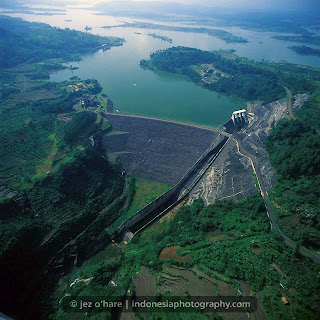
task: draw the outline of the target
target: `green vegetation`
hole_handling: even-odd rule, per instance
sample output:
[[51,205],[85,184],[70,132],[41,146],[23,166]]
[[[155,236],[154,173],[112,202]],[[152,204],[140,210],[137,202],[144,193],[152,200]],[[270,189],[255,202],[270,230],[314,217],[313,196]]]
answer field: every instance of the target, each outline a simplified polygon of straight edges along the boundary
[[[158,222],[136,237],[123,249],[114,244],[90,259],[77,271],[75,266],[72,275],[83,281],[69,285],[76,279],[68,275],[61,280],[65,288],[59,287],[52,298],[52,293],[62,274],[69,271],[72,265],[78,265],[110,243],[110,235],[124,219],[167,190],[168,186],[130,177],[124,177],[90,145],[89,136],[110,129],[110,125],[101,113],[83,110],[75,112],[73,106],[83,94],[98,94],[102,89],[95,80],[82,81],[81,89],[76,82],[51,83],[41,82],[54,70],[61,68],[62,59],[71,59],[76,54],[92,51],[95,46],[105,43],[106,39],[69,30],[60,30],[41,24],[31,24],[18,19],[0,17],[1,48],[0,101],[0,186],[15,192],[13,199],[0,196],[0,262],[1,288],[7,297],[0,302],[0,310],[18,317],[65,319],[66,313],[58,302],[65,294],[80,295],[124,296],[128,291],[136,292],[132,280],[144,266],[154,274],[155,284],[160,283],[164,264],[191,270],[195,268],[238,289],[242,280],[254,291],[261,293],[262,301],[272,319],[317,319],[319,301],[319,266],[285,246],[277,234],[270,233],[270,227],[263,201],[258,195],[236,203],[224,200],[207,207],[199,200]],[[278,173],[277,185],[270,195],[273,204],[277,211],[282,229],[299,244],[319,250],[319,188],[320,149],[319,134],[300,121],[281,121],[269,137],[267,145],[271,161]],[[313,92],[316,87],[311,80],[319,80],[319,73],[313,69],[284,64],[256,63],[250,60],[237,57],[225,51],[210,52],[180,47],[154,53],[149,61],[142,61],[141,65],[157,70],[181,73],[210,89],[238,96],[245,100],[273,100],[285,94],[282,85],[286,85],[293,92]],[[178,245],[178,256],[189,256],[190,260],[183,262],[171,258],[165,261],[158,259],[163,248]],[[319,96],[316,90],[314,96],[298,114],[301,118],[309,116],[319,105]],[[198,319],[219,319],[217,315],[193,314],[184,315],[176,314],[169,318]],[[112,318],[116,310],[97,310],[87,318],[100,319]],[[244,41],[231,35],[213,30],[214,35],[232,41]],[[203,79],[209,65],[215,76],[205,83]],[[285,295],[291,303],[286,307],[279,299]],[[106,102],[100,101],[99,111],[106,107]],[[122,41],[109,39],[114,46]]]
[[[57,278],[54,273],[49,272],[49,279],[44,276],[45,266],[62,248],[73,248],[71,244],[76,242],[81,233],[82,237],[97,218],[106,218],[105,227],[119,216],[120,207],[100,214],[106,207],[111,206],[122,193],[124,181],[118,171],[91,146],[89,136],[97,132],[105,130],[110,126],[106,120],[92,111],[75,112],[73,106],[83,94],[98,94],[102,89],[96,80],[74,81],[58,83],[43,82],[52,71],[63,68],[60,63],[85,52],[91,52],[96,45],[104,44],[108,40],[111,45],[119,44],[121,40],[103,38],[69,30],[61,30],[42,24],[25,22],[19,19],[0,16],[1,47],[0,62],[0,137],[1,141],[0,156],[0,188],[11,192],[12,198],[0,196],[0,273],[7,275],[1,278],[1,286],[6,292],[6,298],[1,301],[1,310],[18,317],[27,310],[25,302],[27,296],[29,306],[33,306],[33,318],[39,318],[39,307],[46,298]],[[7,302],[13,299],[21,306],[20,310]],[[79,249],[79,260],[82,253]]]
[[98,112],[97,115],[97,117],[95,122],[98,126],[99,125],[100,130],[104,131],[110,129],[111,129],[111,125],[108,121],[101,113],[102,112]]
[[[98,131],[106,125],[102,122],[97,124],[95,113],[84,111],[78,114],[71,110],[76,96],[81,96],[82,92],[66,93],[66,83],[45,85],[48,94],[53,91],[57,95],[57,99],[35,99],[11,105],[3,101],[0,106],[1,117],[0,130],[3,146],[0,157],[1,179],[0,185],[15,191],[16,195],[12,200],[1,197],[0,204],[0,240],[1,248],[0,257],[1,273],[7,275],[6,279],[0,280],[9,297],[16,296],[18,304],[23,302],[25,294],[36,286],[35,277],[38,277],[43,268],[57,251],[83,231],[96,219],[100,211],[108,205],[121,193],[123,181],[119,173],[91,147],[88,138],[89,134]],[[32,85],[27,93],[33,93],[42,86],[38,83],[30,83]],[[14,98],[22,93],[12,92],[7,97]],[[87,80],[88,88],[97,88]],[[44,293],[40,289],[38,298]],[[12,278],[15,282],[12,287]],[[9,271],[6,266],[11,266]]]
[[[81,131],[85,136],[92,131],[100,129],[100,125],[94,124],[95,118],[94,114],[85,113],[78,115],[69,126],[68,122],[73,116],[72,110],[75,99],[79,98],[84,93],[95,93],[102,89],[96,81],[86,80],[87,89],[76,92],[77,91],[67,93],[65,89],[67,83],[59,84],[42,84],[38,82],[19,82],[17,87],[13,83],[8,84],[6,88],[14,88],[16,87],[23,88],[23,84],[28,84],[27,89],[17,91],[12,89],[0,103],[0,136],[3,148],[0,151],[0,170],[2,177],[6,177],[7,185],[15,190],[23,190],[32,187],[33,183],[38,177],[37,175],[39,166],[43,166],[43,161],[49,161],[48,169],[53,164],[58,165],[64,158],[68,157],[65,152],[72,154],[71,150],[65,150],[63,147],[63,141],[71,142],[73,136]],[[87,123],[79,125],[79,117],[88,119]],[[11,73],[14,78],[18,73],[20,78],[22,74],[15,71]],[[81,137],[77,137],[77,141],[81,141]],[[61,112],[65,116],[58,116]],[[83,131],[83,125],[87,126]],[[73,126],[77,124],[77,129]]]
[[43,113],[34,108],[32,104],[24,103],[20,107],[7,111],[1,111],[0,130],[0,139],[2,139],[2,147],[0,153],[0,168],[2,175],[9,178],[9,184],[14,190],[27,188],[32,182],[32,178],[36,173],[36,168],[47,155],[47,151],[51,148],[52,142],[49,137],[54,129],[54,120],[53,115]]
[[[314,91],[315,86],[310,80],[301,75],[297,75],[288,71],[282,72],[273,64],[261,63],[251,60],[233,55],[224,51],[214,51],[210,52],[197,49],[182,47],[174,47],[165,50],[161,50],[151,54],[149,61],[143,60],[140,63],[141,66],[154,70],[158,70],[182,74],[190,78],[194,82],[212,90],[237,97],[246,101],[261,100],[265,102],[270,102],[283,97],[285,93],[282,86],[285,85],[294,93]],[[202,68],[201,65],[210,65],[214,69],[219,69],[219,73],[215,72],[215,77],[208,81],[208,77],[201,75],[195,66]]]
[[161,39],[159,40],[171,43],[174,41],[170,38],[165,36],[158,35],[154,33],[152,34],[151,33],[147,34],[147,35],[152,37],[156,39]]
[[215,29],[203,28],[181,27],[169,26],[150,23],[144,22],[132,22],[134,23],[125,22],[124,24],[116,26],[106,26],[103,28],[114,28],[118,27],[125,28],[132,28],[151,29],[155,29],[168,31],[185,32],[200,33],[204,33],[209,35],[213,37],[216,37],[228,43],[244,43],[248,41],[241,37],[233,35],[227,31]]
[[[270,234],[270,228],[263,201],[259,195],[234,203],[229,200],[219,201],[205,208],[201,200],[196,201],[193,205],[181,208],[174,216],[172,220],[159,221],[139,235],[135,236],[131,242],[126,245],[124,252],[114,250],[112,245],[108,252],[114,252],[114,262],[110,262],[110,258],[96,265],[89,264],[81,268],[73,278],[68,278],[70,282],[76,278],[92,280],[86,283],[80,282],[71,287],[65,286],[66,290],[56,292],[54,308],[57,310],[52,319],[63,319],[65,312],[62,306],[56,303],[66,294],[73,296],[106,294],[110,296],[124,296],[129,289],[132,295],[136,289],[131,279],[140,271],[142,266],[147,268],[154,273],[156,279],[160,279],[163,272],[163,264],[191,270],[195,267],[216,279],[226,282],[238,290],[240,280],[247,282],[253,291],[261,293],[262,301],[271,319],[290,319],[293,315],[298,318],[317,319],[317,306],[319,302],[318,290],[320,285],[319,280],[316,275],[320,270],[318,265],[296,254],[294,250],[288,249],[283,242],[279,241],[276,235]],[[183,256],[187,254],[192,258],[191,262],[182,262],[172,259],[164,261],[158,260],[161,249],[179,244],[178,255]],[[111,310],[97,310],[93,313],[89,313],[87,317],[96,319],[105,318]],[[159,290],[157,283],[162,280],[155,280],[151,287],[155,286],[157,295],[163,294],[170,295]],[[286,296],[290,303],[288,307],[281,302],[281,296]],[[209,315],[202,315],[204,319],[216,319],[213,314]],[[223,234],[226,236],[218,241],[212,237]],[[201,319],[200,315],[190,314],[191,319]],[[279,273],[273,264],[277,265],[284,274]],[[112,279],[117,286],[112,286],[108,283]],[[147,281],[143,281],[142,286],[148,286]],[[284,283],[284,289],[280,287],[279,282]],[[166,319],[166,315],[161,315],[160,319]],[[178,314],[177,319],[183,315]]]
[[86,33],[68,29],[53,28],[46,24],[40,23],[28,23],[17,18],[13,18],[1,15],[0,20],[0,67],[10,67],[18,65],[25,62],[34,62],[56,58],[61,58],[70,60],[74,58],[76,54],[86,53],[91,52],[105,43],[109,47],[122,45],[123,39],[102,37]]
[[78,140],[83,140],[84,137],[88,137],[91,133],[95,131],[97,123],[96,124],[95,118],[97,117],[95,114],[87,112],[81,112],[76,114],[68,124],[65,129],[64,136],[64,141],[68,144],[74,144],[78,142],[80,141]]
[[255,183],[256,186],[259,191],[260,189],[260,188],[256,174],[254,172],[253,176]]
[[[113,197],[114,201],[112,203],[109,195],[107,198],[105,192],[102,200],[97,201],[94,205],[92,203],[88,209],[90,214],[96,218],[86,229],[84,233],[80,234],[72,243],[71,247],[73,252],[77,252],[78,256],[78,260],[82,261],[93,251],[108,239],[116,230],[123,221],[131,216],[137,211],[159,196],[168,189],[168,186],[154,182],[127,177],[124,191],[119,196],[120,190],[119,184],[115,189],[109,182],[109,191]],[[145,189],[147,185],[153,186],[153,190]],[[114,195],[119,197],[114,199]]]
[[[122,205],[103,215],[98,214],[121,194],[123,183],[121,175],[98,153],[91,147],[88,137],[93,133],[106,128],[106,123],[102,118],[98,123],[96,114],[86,111],[75,113],[72,109],[75,98],[85,92],[91,93],[96,90],[95,82],[86,81],[87,89],[83,91],[67,93],[65,89],[68,83],[50,84],[52,91],[60,95],[55,99],[40,99],[18,103],[11,106],[4,101],[0,106],[1,118],[0,127],[1,137],[5,148],[1,150],[0,162],[1,168],[1,185],[15,191],[16,195],[12,200],[1,197],[0,204],[0,242],[1,246],[0,265],[1,273],[8,276],[0,282],[9,297],[16,297],[16,301],[22,305],[28,292],[37,289],[32,295],[39,302],[28,301],[37,304],[49,293],[39,288],[36,279],[50,259],[71,240],[77,238],[80,233],[84,235],[89,226],[97,219],[108,215],[104,227],[117,218]],[[21,93],[12,92],[8,97],[14,97]],[[31,88],[38,89],[39,83]],[[49,85],[45,85],[49,93]]]
[[320,56],[320,50],[305,46],[289,46],[291,47],[287,47],[290,49],[301,55],[311,55]]
[[294,42],[299,42],[312,44],[316,45],[320,45],[320,37],[316,35],[309,33],[304,33],[306,34],[292,36],[286,35],[278,35],[271,38],[273,38],[279,40],[289,41]]
[[320,129],[320,84],[318,81],[317,84],[317,88],[313,95],[303,106],[298,112],[297,115],[300,119],[309,124],[315,128],[319,131]]
[[268,65],[269,66],[273,69],[277,69],[286,74],[293,74],[297,75],[302,76],[310,80],[319,81],[320,79],[320,70],[318,69],[307,66],[288,63],[284,62],[280,63],[275,63],[269,62]]
[[[18,303],[22,303],[30,290],[35,290],[36,280],[49,260],[72,239],[76,238],[80,232],[84,232],[89,225],[94,222],[103,208],[112,202],[112,200],[120,194],[122,187],[121,177],[96,151],[88,149],[81,151],[74,151],[73,161],[61,166],[57,172],[39,181],[28,191],[24,193],[23,200],[24,206],[18,208],[12,204],[13,211],[7,213],[9,203],[0,204],[0,212],[7,212],[6,216],[1,215],[1,255],[0,259],[1,273],[8,276],[0,282],[2,286],[6,291],[8,297],[16,297]],[[45,293],[38,287],[33,293],[36,302],[29,297],[30,305],[41,302]]]
[[270,195],[272,201],[278,216],[280,222],[281,228],[288,236],[304,246],[319,249],[320,247],[320,222],[319,218],[320,198],[320,136],[310,126],[298,120],[282,120],[277,125],[270,135],[267,140],[267,149],[270,156],[271,163],[275,168],[277,172],[277,182]]
[[167,191],[171,188],[170,186],[163,184],[143,179],[136,179],[135,182],[135,192],[131,206],[130,205],[128,213],[130,216],[133,214],[144,207],[148,204]]
[[129,218],[139,210],[143,208],[158,197],[171,188],[170,186],[156,182],[143,179],[135,178],[131,178],[131,180],[128,189],[129,197],[128,195],[127,201],[124,208],[122,208],[121,214],[117,220],[111,225],[107,229],[108,233],[111,234],[120,226],[122,222]]

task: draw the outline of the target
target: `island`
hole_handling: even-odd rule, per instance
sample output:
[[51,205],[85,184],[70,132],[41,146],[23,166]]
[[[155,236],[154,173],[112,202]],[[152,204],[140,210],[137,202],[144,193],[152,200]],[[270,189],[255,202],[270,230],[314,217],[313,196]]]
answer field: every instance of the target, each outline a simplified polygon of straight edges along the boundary
[[167,42],[171,43],[174,41],[170,38],[165,36],[158,35],[154,33],[150,34],[152,33],[148,33],[147,35],[156,39],[161,39],[159,40]]
[[167,42],[171,43],[174,41],[170,38],[165,36],[158,35],[154,33],[150,33],[146,34],[138,32],[134,32],[134,34],[141,35],[146,35],[152,37],[156,39],[161,39],[159,40]]
[[226,31],[222,30],[206,28],[184,27],[180,27],[163,25],[145,22],[126,22],[122,24],[114,26],[106,26],[102,27],[107,29],[120,27],[123,28],[132,28],[151,29],[155,29],[169,31],[183,32],[187,32],[207,34],[213,37],[216,37],[228,43],[245,43],[249,41],[242,37],[234,35]]
[[273,36],[272,38],[279,40],[295,42],[306,43],[317,45],[320,45],[320,36],[315,35],[310,33],[305,33],[307,34],[297,35],[291,35],[293,36],[287,35],[281,35]]
[[301,55],[309,55],[320,56],[320,50],[305,46],[289,46],[288,48],[292,50]]

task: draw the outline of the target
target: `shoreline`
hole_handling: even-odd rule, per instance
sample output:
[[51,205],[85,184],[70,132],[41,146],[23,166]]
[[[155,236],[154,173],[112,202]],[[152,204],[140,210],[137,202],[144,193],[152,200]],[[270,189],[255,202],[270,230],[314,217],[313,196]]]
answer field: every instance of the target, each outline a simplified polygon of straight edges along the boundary
[[[223,125],[222,123],[217,129],[216,127],[208,127],[203,125],[192,123],[184,122],[176,120],[167,119],[163,118],[158,118],[149,116],[145,116],[132,114],[121,113],[103,112],[104,116],[105,115],[122,116],[136,118],[140,118],[145,119],[154,120],[171,123],[197,128],[205,130],[217,132],[226,136],[229,136],[229,134],[219,129],[219,127]],[[229,121],[229,120],[230,119],[226,120]]]

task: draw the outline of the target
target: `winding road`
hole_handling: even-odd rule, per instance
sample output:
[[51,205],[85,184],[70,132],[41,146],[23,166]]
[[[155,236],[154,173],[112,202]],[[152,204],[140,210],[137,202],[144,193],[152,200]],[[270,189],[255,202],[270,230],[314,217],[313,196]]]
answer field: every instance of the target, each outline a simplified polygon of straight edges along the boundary
[[[260,192],[263,198],[267,212],[268,217],[270,221],[271,229],[277,231],[281,236],[287,245],[296,249],[297,243],[288,237],[280,230],[278,226],[270,203],[268,198],[268,194],[264,185],[259,166],[259,162],[255,155],[251,154],[245,148],[242,143],[243,138],[247,135],[241,132],[236,132],[238,133],[233,134],[233,138],[237,144],[238,149],[238,153],[250,160],[253,170],[256,175],[258,183],[260,188]],[[299,250],[300,253],[310,258],[315,262],[320,263],[320,256],[304,247],[300,247]]]

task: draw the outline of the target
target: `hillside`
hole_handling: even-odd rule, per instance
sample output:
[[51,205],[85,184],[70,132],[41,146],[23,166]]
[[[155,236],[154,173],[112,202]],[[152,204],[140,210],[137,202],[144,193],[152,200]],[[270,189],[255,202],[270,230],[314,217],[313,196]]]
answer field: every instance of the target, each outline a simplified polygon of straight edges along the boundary
[[[29,296],[29,304],[34,306],[31,297],[44,297],[43,286],[48,280],[42,278],[45,267],[55,254],[81,233],[99,217],[107,218],[110,224],[120,215],[118,211],[99,213],[116,200],[122,193],[125,183],[120,173],[92,147],[88,137],[108,127],[106,122],[96,110],[80,109],[78,113],[74,108],[83,95],[97,95],[102,89],[96,80],[71,81],[62,83],[43,82],[53,70],[64,68],[60,63],[92,51],[96,47],[107,43],[109,47],[122,44],[123,39],[100,37],[72,30],[62,30],[38,23],[30,23],[19,19],[0,16],[0,96],[0,137],[1,141],[0,156],[0,271],[6,277],[1,277],[1,285],[4,290],[1,299],[1,311],[18,317],[16,304],[20,304],[22,314],[29,308],[24,302]],[[36,319],[39,315],[36,306],[32,313]],[[37,306],[41,305],[39,298]]]
[[10,67],[18,65],[25,62],[35,62],[55,58],[60,58],[69,59],[79,54],[88,53],[93,51],[97,48],[104,44],[109,47],[122,45],[124,40],[119,38],[114,38],[102,37],[83,32],[67,29],[54,28],[42,23],[29,23],[17,18],[13,18],[1,15],[0,18],[0,67]]

